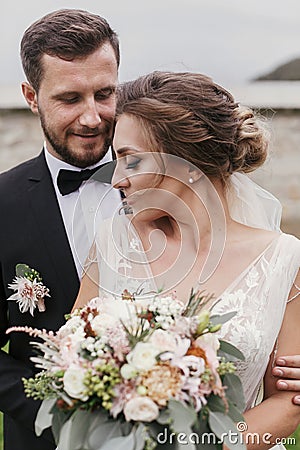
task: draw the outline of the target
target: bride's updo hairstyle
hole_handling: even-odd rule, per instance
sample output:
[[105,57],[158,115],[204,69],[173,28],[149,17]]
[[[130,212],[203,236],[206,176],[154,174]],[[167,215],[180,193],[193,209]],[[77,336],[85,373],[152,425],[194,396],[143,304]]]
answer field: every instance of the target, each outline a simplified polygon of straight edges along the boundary
[[213,82],[209,77],[196,73],[177,73],[156,71],[135,80],[123,83],[118,90],[117,103],[117,118],[122,114],[132,115],[142,126],[144,137],[149,145],[149,151],[157,151],[175,155],[188,161],[204,172],[208,177],[221,179],[225,181],[232,172],[251,172],[263,164],[266,158],[269,141],[267,132],[262,123],[251,109],[239,105],[228,91]]

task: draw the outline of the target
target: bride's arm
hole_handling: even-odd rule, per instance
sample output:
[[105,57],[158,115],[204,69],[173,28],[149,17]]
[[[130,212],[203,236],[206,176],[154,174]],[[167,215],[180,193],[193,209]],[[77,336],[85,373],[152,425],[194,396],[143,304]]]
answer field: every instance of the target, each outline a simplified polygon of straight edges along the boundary
[[98,267],[96,263],[93,263],[87,272],[85,272],[82,278],[79,291],[75,302],[72,309],[72,313],[76,309],[85,306],[88,302],[90,300],[95,297],[99,296],[98,277]]
[[[287,437],[294,432],[300,422],[300,408],[292,403],[292,398],[296,392],[279,392],[276,386],[276,379],[272,374],[272,368],[273,360],[270,359],[269,365],[266,372],[264,380],[265,400],[259,405],[246,412],[244,416],[248,426],[247,433],[256,433],[260,436],[259,443],[252,444],[251,439],[247,446],[250,450],[268,448],[277,443],[276,439]],[[300,295],[287,304],[284,320],[279,334],[277,355],[291,355],[300,353],[300,329],[299,325],[300,309]],[[290,298],[297,294],[297,290],[293,289],[290,294]],[[299,272],[295,283],[299,286],[300,282],[300,275]],[[272,435],[266,438],[266,433]],[[268,439],[270,444],[266,443]]]

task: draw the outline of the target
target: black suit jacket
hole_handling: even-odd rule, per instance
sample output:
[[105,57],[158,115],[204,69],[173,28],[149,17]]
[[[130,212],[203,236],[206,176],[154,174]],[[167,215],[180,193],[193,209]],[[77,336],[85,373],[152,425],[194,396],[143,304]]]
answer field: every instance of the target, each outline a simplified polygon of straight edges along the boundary
[[[26,326],[56,330],[64,323],[64,315],[70,311],[77,295],[79,287],[79,281],[49,170],[43,152],[39,156],[7,172],[0,175],[0,291],[0,348],[10,339],[9,355],[2,351],[0,353],[0,409],[5,415],[4,424],[5,450],[53,450],[55,446],[50,431],[37,438],[34,433],[33,426],[39,403],[25,397],[21,378],[31,376],[34,368],[28,358],[33,354],[32,347],[29,343],[33,339],[24,333],[15,332],[8,336],[4,333],[9,326]],[[15,276],[15,266],[19,263],[24,263],[40,272],[44,283],[50,290],[51,298],[46,298],[46,311],[42,313],[35,309],[33,318],[29,312],[21,313],[16,302],[6,300],[13,292],[7,288]]]

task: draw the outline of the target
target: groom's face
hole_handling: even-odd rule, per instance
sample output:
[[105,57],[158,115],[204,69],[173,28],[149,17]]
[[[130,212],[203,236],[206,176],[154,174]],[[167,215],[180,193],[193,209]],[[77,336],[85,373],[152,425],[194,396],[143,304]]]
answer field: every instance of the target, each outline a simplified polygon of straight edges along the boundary
[[48,151],[58,158],[78,167],[85,167],[97,163],[106,153],[110,145],[112,137],[115,112],[115,92],[117,84],[117,63],[114,51],[110,44],[107,43],[88,56],[71,60],[64,60],[55,56],[44,55],[42,60],[43,68],[43,76],[39,90],[36,96],[36,112],[31,105],[31,109],[39,114],[47,145]]

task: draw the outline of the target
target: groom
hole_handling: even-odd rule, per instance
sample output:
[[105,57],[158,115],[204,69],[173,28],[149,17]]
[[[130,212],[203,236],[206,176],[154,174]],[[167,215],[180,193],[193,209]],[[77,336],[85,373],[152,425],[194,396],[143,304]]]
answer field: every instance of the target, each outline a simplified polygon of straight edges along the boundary
[[[105,196],[106,202],[100,212],[102,218],[108,217],[121,201],[118,193],[111,190],[108,182],[86,181],[92,174],[85,169],[92,169],[112,159],[108,152],[112,137],[115,111],[115,100],[119,61],[119,46],[118,37],[103,17],[83,11],[70,9],[53,12],[34,23],[26,30],[21,43],[21,55],[24,71],[28,81],[22,84],[23,94],[33,113],[39,116],[45,139],[43,150],[38,157],[24,163],[0,176],[0,262],[1,266],[0,289],[0,348],[6,344],[8,337],[4,332],[11,326],[27,326],[57,330],[64,322],[64,315],[70,312],[78,292],[82,266],[89,248],[83,211],[80,211],[80,195],[84,185],[86,199],[90,200],[88,213],[94,214],[100,199]],[[15,332],[10,335],[9,354],[0,351],[0,410],[4,412],[4,450],[51,450],[56,448],[50,431],[37,438],[33,428],[38,402],[26,398],[23,392],[22,377],[30,377],[33,373],[29,358],[33,349],[28,343],[33,339],[22,333]],[[15,265],[23,262],[38,271],[42,277],[44,285],[49,288],[51,297],[45,299],[45,312],[23,312],[16,301],[6,300],[13,292],[7,288],[15,277]],[[73,220],[74,208],[79,206],[77,221]]]

